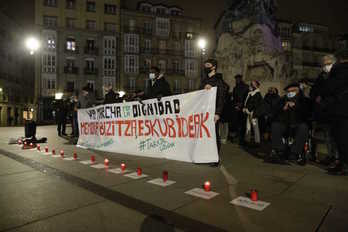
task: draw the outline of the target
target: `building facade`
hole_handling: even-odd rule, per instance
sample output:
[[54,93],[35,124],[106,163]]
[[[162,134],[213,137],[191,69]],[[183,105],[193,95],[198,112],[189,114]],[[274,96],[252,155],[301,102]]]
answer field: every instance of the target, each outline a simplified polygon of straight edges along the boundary
[[197,40],[201,31],[201,20],[183,16],[184,12],[180,7],[174,6],[158,5],[147,2],[140,2],[135,10],[122,10],[121,15],[121,40],[122,58],[120,87],[127,93],[131,93],[140,90],[146,89],[148,82],[148,74],[151,66],[156,66],[160,68],[161,72],[165,74],[166,78],[170,84],[172,91],[177,94],[187,92],[198,88],[201,72],[201,52],[197,44]]
[[62,93],[66,96],[80,90],[87,85],[94,91],[97,98],[103,96],[103,86],[107,85],[111,85],[116,89],[116,83],[120,75],[119,65],[120,17],[120,0],[35,0],[35,23],[41,39],[41,48],[36,57],[36,78],[35,99],[37,99],[39,121],[49,121],[53,119],[52,110],[52,103],[57,93]]
[[32,67],[33,61],[29,55],[25,55],[22,37],[23,32],[21,27],[6,15],[0,12],[0,93],[0,126],[14,126],[23,124],[25,118],[26,119],[32,117],[33,112],[34,94],[34,71]]
[[292,77],[296,79],[308,78],[313,79],[317,77],[321,71],[321,58],[327,54],[334,54],[338,47],[337,36],[332,36],[329,32],[329,28],[325,26],[307,23],[295,23],[279,20],[278,23],[279,32],[283,48],[287,61],[291,67]]

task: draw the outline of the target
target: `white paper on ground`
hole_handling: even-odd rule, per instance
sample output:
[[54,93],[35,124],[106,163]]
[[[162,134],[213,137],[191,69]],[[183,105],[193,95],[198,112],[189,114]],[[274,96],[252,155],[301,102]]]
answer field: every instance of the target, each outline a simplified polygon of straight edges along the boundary
[[62,156],[58,155],[53,155],[50,157],[56,158],[60,158]]
[[172,185],[176,183],[176,181],[169,180],[168,179],[165,183],[162,178],[156,178],[158,179],[154,179],[147,182],[149,183],[163,187],[166,187]]
[[122,170],[121,168],[117,168],[115,169],[110,169],[107,171],[115,174],[123,174],[131,172],[132,171],[127,169],[123,171]]
[[139,176],[137,173],[138,172],[134,172],[129,174],[124,175],[124,176],[134,179],[139,179],[144,178],[149,176],[145,174],[143,174]]
[[260,201],[252,201],[250,198],[241,196],[231,201],[230,203],[235,205],[245,207],[259,211],[262,211],[271,204],[271,203]]
[[72,157],[66,157],[68,158],[64,158],[64,160],[68,161],[72,161],[76,160]]
[[86,161],[81,161],[79,162],[85,165],[91,165],[96,163],[94,162],[93,162],[90,160],[84,160]]
[[202,198],[208,200],[213,198],[217,196],[218,195],[220,194],[212,191],[210,191],[208,192],[201,188],[195,188],[185,192],[185,194],[191,195],[193,196]]
[[103,164],[96,164],[94,165],[89,166],[96,169],[103,169],[107,167]]

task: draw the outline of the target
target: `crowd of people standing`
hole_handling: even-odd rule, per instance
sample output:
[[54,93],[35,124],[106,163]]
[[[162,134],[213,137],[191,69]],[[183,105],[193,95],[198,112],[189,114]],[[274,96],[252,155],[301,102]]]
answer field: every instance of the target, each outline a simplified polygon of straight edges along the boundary
[[[338,173],[343,171],[343,164],[348,157],[348,143],[346,143],[345,134],[348,130],[348,52],[344,51],[339,54],[337,58],[332,55],[324,56],[322,60],[322,73],[314,80],[301,80],[290,84],[284,88],[285,95],[280,96],[278,88],[270,87],[263,98],[260,89],[261,83],[257,80],[251,80],[249,84],[245,83],[242,75],[235,75],[235,85],[231,92],[221,74],[217,72],[218,64],[215,59],[210,59],[204,62],[205,77],[201,80],[200,89],[208,90],[217,86],[216,108],[214,119],[216,126],[217,147],[220,152],[221,142],[224,143],[229,139],[233,141],[237,140],[240,146],[260,146],[269,140],[272,148],[268,155],[264,158],[266,162],[277,163],[283,163],[294,159],[299,165],[304,165],[309,157],[307,153],[309,140],[316,128],[322,128],[325,132],[326,142],[328,146],[329,154],[324,163],[328,165],[328,171]],[[66,120],[69,114],[72,122],[72,137],[78,137],[77,113],[78,109],[91,107],[97,104],[92,90],[86,85],[79,94],[65,100],[61,100],[56,106],[56,113],[58,136],[65,136]],[[137,100],[141,102],[145,99],[157,98],[159,101],[162,97],[171,95],[170,86],[158,67],[152,67],[149,74],[149,87],[145,90],[121,97],[109,86],[105,88],[106,93],[103,104],[119,103],[130,100]],[[220,161],[211,165],[218,166]]]

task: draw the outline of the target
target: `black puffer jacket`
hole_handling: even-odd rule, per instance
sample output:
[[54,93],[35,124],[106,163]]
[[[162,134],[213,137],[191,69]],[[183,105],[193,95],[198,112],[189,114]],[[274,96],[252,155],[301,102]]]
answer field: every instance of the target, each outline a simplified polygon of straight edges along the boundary
[[168,83],[164,77],[162,77],[160,78],[155,80],[154,84],[152,86],[151,81],[149,87],[146,92],[145,99],[161,98],[162,97],[169,96],[172,94],[171,91],[169,83]]
[[325,82],[325,88],[322,89],[322,94],[324,98],[333,98],[332,104],[327,107],[329,107],[330,115],[334,117],[341,117],[348,118],[348,66],[348,62],[344,63],[339,63],[333,66],[328,79]]
[[118,95],[112,90],[111,90],[105,95],[104,104],[112,104],[117,102],[117,99]]
[[211,77],[206,77],[202,80],[200,85],[200,89],[205,89],[203,88],[207,85],[211,85],[213,87],[217,87],[216,106],[216,110],[215,114],[222,116],[223,111],[226,97],[225,94],[224,88],[224,84],[222,74],[218,73]]

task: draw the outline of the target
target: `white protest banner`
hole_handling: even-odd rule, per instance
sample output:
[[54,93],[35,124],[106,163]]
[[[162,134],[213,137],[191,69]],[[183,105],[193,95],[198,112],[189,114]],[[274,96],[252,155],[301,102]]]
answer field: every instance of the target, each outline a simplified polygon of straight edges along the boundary
[[216,143],[215,125],[214,120],[217,88],[213,88],[209,90],[203,90],[175,96],[164,97],[159,101],[156,99],[147,100],[142,102],[131,102],[98,106],[93,108],[78,110],[79,137],[78,146],[102,151],[157,158],[164,158],[174,160],[197,163],[209,163],[218,161],[218,155]]

